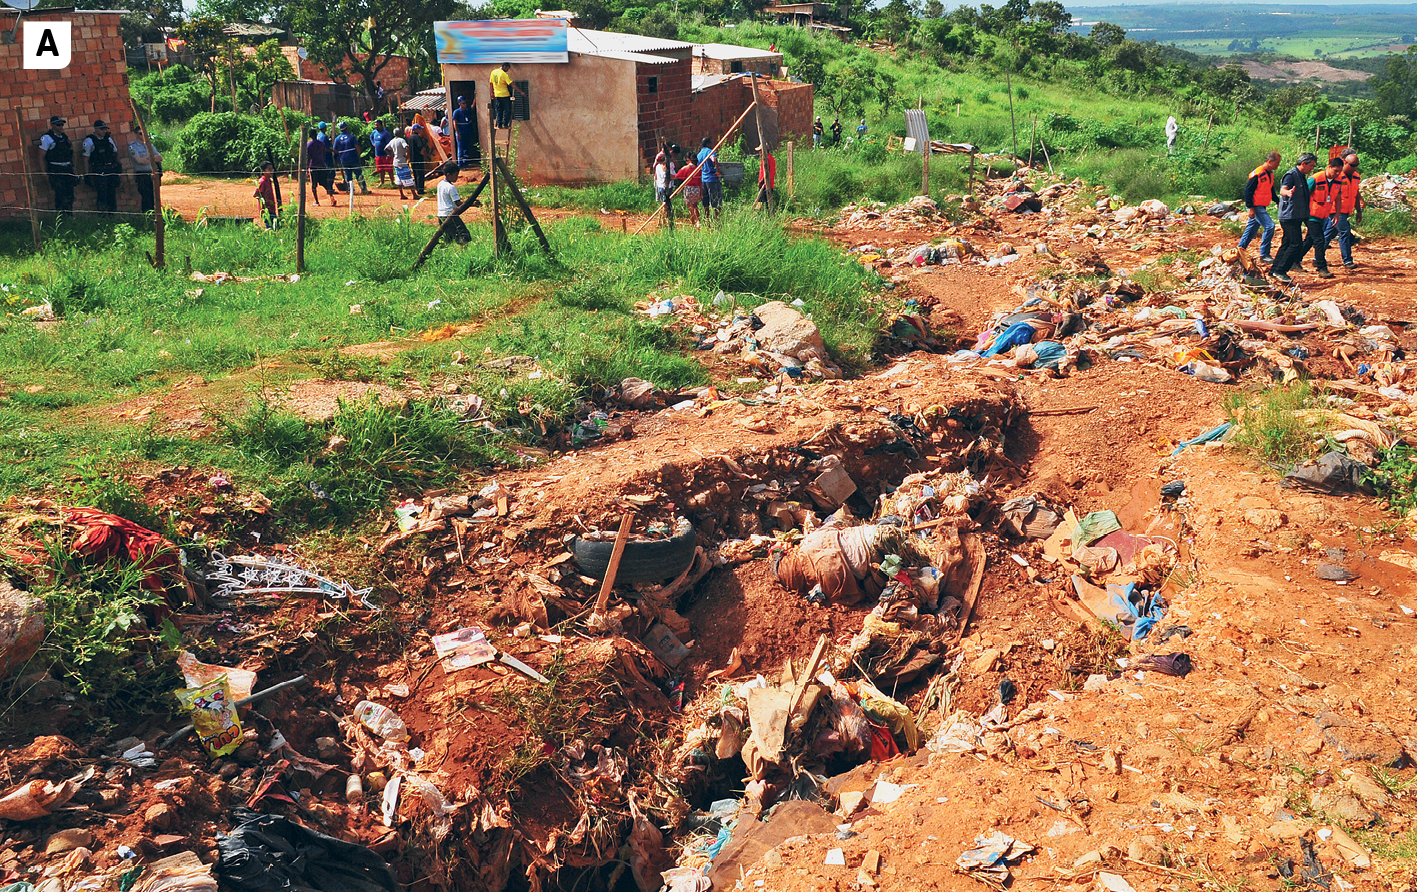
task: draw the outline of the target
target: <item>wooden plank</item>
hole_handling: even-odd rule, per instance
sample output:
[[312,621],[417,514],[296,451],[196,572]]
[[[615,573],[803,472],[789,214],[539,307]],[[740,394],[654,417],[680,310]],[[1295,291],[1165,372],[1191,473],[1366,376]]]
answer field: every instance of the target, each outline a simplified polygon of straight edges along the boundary
[[604,615],[619,566],[629,536],[633,518],[633,512],[626,512],[622,516],[612,553],[594,611],[595,615]]
[[971,581],[964,600],[964,607],[956,637],[956,643],[961,640],[972,617],[982,585],[987,558],[987,554],[981,538],[976,534],[961,534],[961,540],[966,552],[971,558],[973,569]]

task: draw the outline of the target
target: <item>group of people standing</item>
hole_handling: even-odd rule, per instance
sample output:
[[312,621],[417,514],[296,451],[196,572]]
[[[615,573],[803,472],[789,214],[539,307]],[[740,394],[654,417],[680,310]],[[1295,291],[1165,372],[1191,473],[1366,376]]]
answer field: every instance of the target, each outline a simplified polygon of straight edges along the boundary
[[[379,186],[390,185],[398,189],[400,199],[405,198],[404,189],[409,189],[414,198],[424,195],[426,178],[432,173],[436,156],[431,142],[433,138],[426,125],[416,121],[407,129],[400,127],[391,130],[382,119],[376,119],[369,139]],[[336,200],[335,187],[337,173],[343,172],[344,188],[351,191],[357,182],[362,194],[370,194],[364,175],[363,149],[357,136],[351,132],[347,122],[339,122],[337,136],[330,138],[328,124],[321,122],[305,148],[315,202],[320,205],[319,190],[323,187],[332,200]]]
[[[821,117],[817,116],[814,120],[812,130],[813,148],[817,149],[821,148],[825,141],[826,129],[823,124]],[[831,139],[829,145],[836,146],[841,145],[843,128],[838,115],[833,121],[830,127]],[[856,129],[857,139],[863,139],[868,131],[866,121],[863,117]]]
[[1298,157],[1294,167],[1283,175],[1277,188],[1278,226],[1282,233],[1281,246],[1276,256],[1271,254],[1275,223],[1267,210],[1276,201],[1275,174],[1282,160],[1279,152],[1271,152],[1247,180],[1244,197],[1249,219],[1240,239],[1239,248],[1246,249],[1256,236],[1260,236],[1261,262],[1271,264],[1271,273],[1281,284],[1293,284],[1288,272],[1299,268],[1304,256],[1312,250],[1316,273],[1321,278],[1333,278],[1325,253],[1336,237],[1343,264],[1348,271],[1357,268],[1352,253],[1354,239],[1350,219],[1355,217],[1360,223],[1364,204],[1359,191],[1361,180],[1359,154],[1350,147],[1330,159],[1319,173],[1316,154],[1305,152]]
[[[707,213],[715,217],[722,215],[724,197],[723,186],[723,170],[711,139],[704,137],[696,154],[673,143],[665,143],[654,159],[652,170],[657,203],[668,204],[675,193],[674,183],[684,184],[681,189],[691,224],[701,226],[699,208],[702,203]],[[761,146],[757,151],[760,155],[757,203],[770,211],[776,208],[776,162],[771,152]]]
[[[73,142],[66,132],[67,119],[58,115],[49,117],[49,128],[40,138],[39,144],[41,164],[53,193],[56,212],[72,215],[76,186],[81,181],[94,190],[99,212],[111,214],[117,212],[117,198],[124,170],[119,151],[108,124],[102,119],[94,120],[92,132],[81,141],[77,155]],[[133,170],[133,181],[144,215],[154,210],[153,176],[155,163],[160,174],[162,156],[154,151],[151,155],[137,125],[126,148]]]

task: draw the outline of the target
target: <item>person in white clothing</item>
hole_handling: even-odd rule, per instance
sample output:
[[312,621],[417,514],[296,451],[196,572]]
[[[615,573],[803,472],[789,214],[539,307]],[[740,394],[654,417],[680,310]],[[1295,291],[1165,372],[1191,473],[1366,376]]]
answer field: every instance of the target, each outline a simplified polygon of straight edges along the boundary
[[448,161],[442,171],[444,178],[437,187],[437,215],[441,224],[446,224],[443,229],[443,237],[455,241],[461,245],[468,245],[471,240],[470,234],[460,217],[456,212],[461,199],[456,183],[459,175],[459,169],[456,161]]
[[404,137],[404,132],[401,127],[394,130],[394,137],[385,145],[385,149],[390,154],[393,171],[393,178],[401,200],[405,198],[403,190],[406,185],[412,194],[414,184],[414,180],[409,157],[409,146]]

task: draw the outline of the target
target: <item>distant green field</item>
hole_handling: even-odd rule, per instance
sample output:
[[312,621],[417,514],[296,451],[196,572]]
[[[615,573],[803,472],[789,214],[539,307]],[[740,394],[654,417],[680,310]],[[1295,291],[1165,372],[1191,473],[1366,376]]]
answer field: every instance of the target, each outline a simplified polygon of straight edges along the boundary
[[1230,54],[1238,52],[1265,52],[1307,58],[1342,56],[1369,57],[1391,52],[1390,46],[1417,43],[1417,5],[1286,6],[1272,5],[1207,5],[1189,4],[1070,8],[1075,17],[1075,30],[1086,33],[1092,23],[1101,20],[1122,26],[1134,40],[1154,40],[1200,54]]
[[[1398,45],[1399,35],[1386,34],[1380,35],[1367,34],[1341,37],[1300,34],[1281,38],[1262,38],[1258,35],[1252,35],[1260,41],[1259,52],[1303,58],[1361,58],[1381,56],[1397,50],[1391,48]],[[1204,55],[1229,55],[1237,51],[1230,48],[1235,36],[1200,39],[1178,39],[1169,42],[1181,49]]]

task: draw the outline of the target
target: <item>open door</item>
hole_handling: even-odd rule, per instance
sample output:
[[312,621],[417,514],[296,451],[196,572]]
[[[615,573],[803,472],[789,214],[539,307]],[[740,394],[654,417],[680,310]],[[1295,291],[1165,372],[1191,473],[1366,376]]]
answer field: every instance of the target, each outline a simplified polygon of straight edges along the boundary
[[[472,116],[470,127],[466,127],[461,131],[453,126],[457,156],[462,167],[481,166],[481,151],[478,106],[477,82],[470,80],[455,80],[449,82],[449,118],[451,123],[452,111],[457,108],[457,98],[461,96],[467,99]],[[464,133],[469,136],[468,145],[462,146]]]

